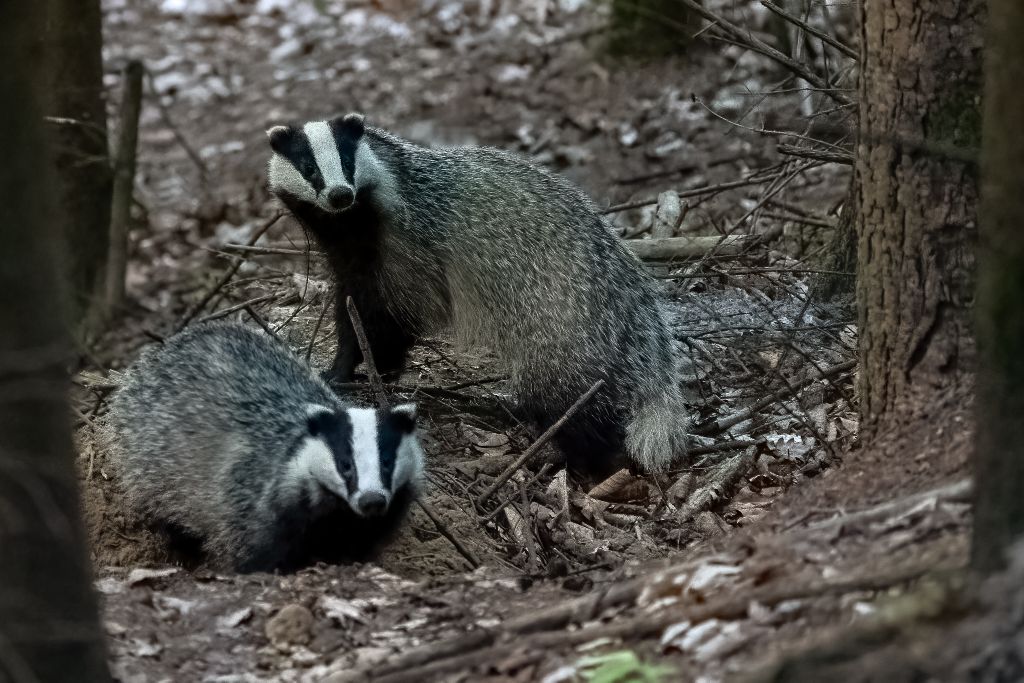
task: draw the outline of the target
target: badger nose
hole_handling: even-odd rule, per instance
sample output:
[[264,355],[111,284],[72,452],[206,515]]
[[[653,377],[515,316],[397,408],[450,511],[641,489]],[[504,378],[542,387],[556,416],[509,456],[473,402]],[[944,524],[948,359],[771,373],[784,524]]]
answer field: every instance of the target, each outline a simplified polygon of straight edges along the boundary
[[352,188],[345,186],[338,186],[330,189],[327,195],[327,199],[330,206],[337,210],[341,210],[347,208],[353,203],[354,195]]
[[376,492],[366,492],[359,496],[357,503],[360,512],[363,516],[370,517],[379,516],[386,510],[387,504],[386,498],[382,493]]

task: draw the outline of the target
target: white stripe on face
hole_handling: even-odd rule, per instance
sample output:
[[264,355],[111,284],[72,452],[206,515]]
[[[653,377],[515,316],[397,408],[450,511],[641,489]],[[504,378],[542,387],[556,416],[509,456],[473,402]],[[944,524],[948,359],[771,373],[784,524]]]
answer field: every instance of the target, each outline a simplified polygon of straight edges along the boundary
[[274,192],[283,191],[304,202],[315,204],[317,200],[317,196],[311,185],[299,172],[291,162],[275,153],[271,158],[268,173],[268,177],[271,188]]
[[288,465],[285,476],[287,482],[296,491],[305,487],[315,502],[319,501],[319,493],[315,485],[307,486],[311,478],[344,500],[348,500],[347,488],[337,471],[331,450],[322,438],[306,437],[300,446],[295,456]]
[[359,495],[365,492],[380,492],[390,501],[390,487],[385,487],[381,479],[378,442],[378,428],[376,411],[372,409],[352,408],[346,410],[352,426],[351,442],[357,475],[357,490],[351,498],[358,502]]
[[328,123],[322,121],[306,123],[303,128],[309,142],[313,155],[325,184],[324,191],[340,186],[348,186],[334,136]]

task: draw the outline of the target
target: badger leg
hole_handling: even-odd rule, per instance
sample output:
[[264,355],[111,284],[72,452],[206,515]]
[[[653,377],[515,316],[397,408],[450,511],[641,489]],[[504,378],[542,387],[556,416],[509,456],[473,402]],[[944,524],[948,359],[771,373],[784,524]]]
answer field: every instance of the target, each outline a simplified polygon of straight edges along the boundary
[[[416,336],[398,321],[387,309],[378,296],[352,296],[359,312],[371,351],[378,370],[383,375],[397,375],[402,371],[409,350],[416,341]],[[336,354],[331,367],[325,374],[326,379],[336,382],[351,382],[355,367],[364,360],[350,319],[346,303],[348,295],[339,291],[336,297],[335,314],[338,343]]]

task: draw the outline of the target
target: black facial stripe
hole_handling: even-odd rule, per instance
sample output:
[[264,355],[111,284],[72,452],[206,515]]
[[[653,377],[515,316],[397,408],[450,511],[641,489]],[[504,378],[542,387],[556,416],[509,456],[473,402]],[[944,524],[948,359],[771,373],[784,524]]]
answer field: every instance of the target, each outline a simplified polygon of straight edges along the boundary
[[302,130],[297,130],[290,138],[279,153],[289,161],[318,194],[324,189],[325,185],[321,172],[315,160],[311,146],[307,137]]
[[350,495],[358,489],[358,477],[352,447],[352,426],[347,414],[329,413],[320,418],[320,436],[325,441],[333,456],[336,470],[344,482]]
[[395,422],[390,415],[379,415],[378,424],[378,446],[381,482],[390,490],[392,486],[393,476],[397,459],[397,453],[402,437],[408,432],[403,430]]
[[333,134],[346,180],[354,186],[355,154],[361,136],[353,136],[350,130],[347,129],[340,119],[335,119],[330,122],[331,129]]

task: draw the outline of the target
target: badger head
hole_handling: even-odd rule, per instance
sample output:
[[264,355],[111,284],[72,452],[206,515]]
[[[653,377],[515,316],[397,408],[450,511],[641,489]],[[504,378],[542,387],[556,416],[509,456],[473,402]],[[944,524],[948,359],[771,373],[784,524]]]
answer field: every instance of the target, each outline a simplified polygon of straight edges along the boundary
[[311,205],[329,214],[339,214],[351,208],[356,200],[357,190],[366,183],[360,168],[373,168],[377,165],[368,159],[373,156],[364,139],[365,126],[363,115],[352,113],[325,121],[313,121],[300,126],[274,126],[266,132],[273,152],[269,165],[268,174],[271,191],[287,205]]
[[417,488],[422,475],[424,458],[416,433],[416,409],[412,403],[381,410],[354,408],[335,410],[322,406],[310,405],[307,411],[305,431],[296,455],[289,464],[289,476],[293,482],[307,491],[314,503],[331,494],[346,502],[355,513],[364,517],[376,517],[386,513],[396,493],[407,487]]

